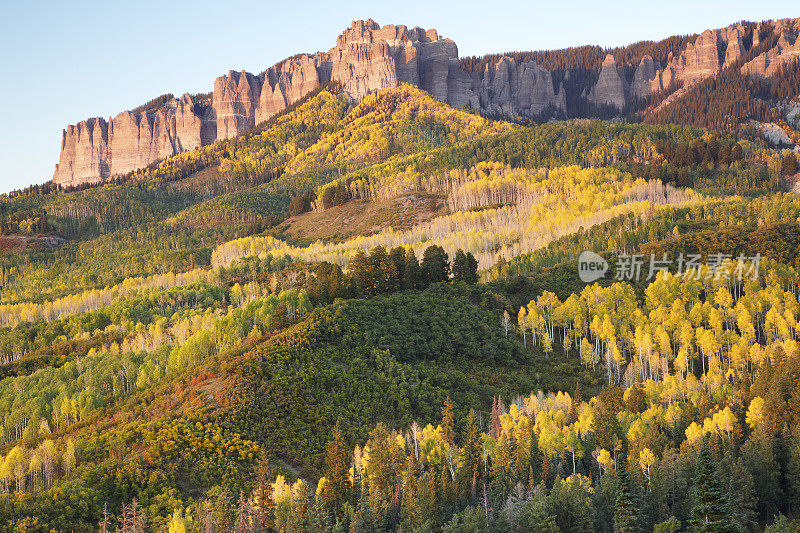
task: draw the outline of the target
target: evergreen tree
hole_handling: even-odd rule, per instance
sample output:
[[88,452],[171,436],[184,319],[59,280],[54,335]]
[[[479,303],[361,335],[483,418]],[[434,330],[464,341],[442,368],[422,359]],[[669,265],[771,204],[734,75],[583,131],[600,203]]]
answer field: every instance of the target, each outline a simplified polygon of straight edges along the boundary
[[385,248],[379,245],[373,248],[370,253],[368,263],[369,280],[368,291],[369,294],[379,294],[391,292],[393,287],[393,283],[397,276],[394,265],[390,260]]
[[681,529],[681,524],[679,520],[672,515],[668,520],[654,525],[653,533],[676,533]]
[[336,422],[326,449],[326,458],[325,483],[323,487],[322,499],[329,508],[338,513],[338,509],[344,502],[349,500],[350,490],[349,467],[349,459],[351,454],[344,441],[339,420]]
[[463,250],[459,249],[456,253],[453,260],[452,267],[453,281],[462,281],[466,283],[473,284],[478,281],[477,268],[478,266],[477,261],[470,252],[465,253]]
[[627,410],[636,413],[640,413],[644,411],[647,406],[642,384],[640,379],[638,377],[626,392],[625,399],[625,406]]
[[[529,477],[530,475],[532,485],[538,485],[543,479],[542,467],[543,465],[543,455],[539,447],[539,442],[535,431],[532,431],[530,439],[529,462],[530,462]],[[532,490],[533,486],[528,488]]]
[[627,470],[627,458],[624,453],[620,453],[617,459],[617,479],[618,483],[616,503],[614,515],[614,529],[615,533],[639,533],[641,529],[639,522],[640,511],[632,483]]
[[474,410],[470,409],[467,419],[464,437],[462,441],[462,457],[460,473],[461,494],[471,502],[475,502],[477,495],[477,488],[483,480],[482,476],[483,470],[481,467],[482,455],[482,445],[478,421]]
[[729,506],[742,530],[751,530],[753,526],[757,525],[756,506],[758,501],[754,491],[754,484],[753,477],[747,469],[741,457],[734,459],[733,455],[729,450],[719,465],[721,482],[730,498]]
[[493,490],[494,495],[504,500],[507,492],[511,487],[514,481],[513,474],[513,459],[511,443],[506,433],[502,433],[498,439],[496,457],[491,467],[491,471]]
[[465,281],[469,284],[474,284],[479,281],[478,270],[478,261],[471,252],[466,252],[466,274]]
[[359,249],[349,261],[348,269],[351,282],[351,290],[356,297],[363,296],[370,285],[369,272],[369,261],[363,249]]
[[532,497],[523,503],[522,507],[519,513],[518,521],[516,531],[522,531],[534,533],[558,533],[560,530],[556,522],[556,518],[551,511],[551,503],[549,500],[546,487],[541,485],[534,488]]
[[232,498],[228,489],[226,488],[218,496],[214,506],[214,522],[216,525],[217,530],[228,531],[232,531],[233,529],[235,517]]
[[420,289],[423,285],[424,276],[418,260],[412,248],[408,248],[405,253],[405,260],[404,262],[405,268],[403,272],[403,289]]
[[442,410],[442,422],[441,426],[442,430],[442,437],[445,442],[451,446],[455,446],[455,433],[453,423],[453,405],[449,395],[448,395],[444,402]]
[[499,439],[501,432],[500,415],[502,414],[502,410],[503,406],[499,397],[495,397],[493,401],[492,409],[490,417],[490,429],[489,433],[491,437],[497,440]]
[[[272,499],[272,483],[276,476],[271,459],[268,454],[263,452],[255,471],[256,478],[255,485],[253,489],[252,498],[254,502],[254,520],[259,526],[265,530],[271,528],[274,523],[274,503]],[[204,518],[211,520],[210,505],[207,500],[205,505],[201,507]]]
[[453,281],[466,281],[467,271],[467,263],[466,256],[462,250],[458,249],[453,259],[452,267]]
[[783,154],[781,161],[781,175],[785,177],[792,176],[800,171],[800,166],[798,162],[797,158],[794,152],[788,151]]
[[389,254],[389,259],[393,267],[394,276],[395,276],[391,283],[393,290],[399,290],[405,288],[404,285],[406,266],[406,251],[401,247],[394,247]]
[[691,511],[690,528],[695,533],[737,532],[729,505],[718,477],[709,446],[708,439],[704,437],[695,469],[694,486],[694,504]]
[[431,245],[424,251],[421,267],[425,281],[428,285],[439,282],[448,281],[450,268],[448,255],[441,246]]
[[421,522],[421,511],[418,498],[418,468],[415,456],[411,454],[408,460],[408,465],[403,487],[401,514],[401,522],[404,531],[413,531]]
[[[788,451],[789,457],[786,474],[789,498],[791,502],[795,502],[792,510],[796,511],[800,510],[800,417],[798,417],[796,424],[789,438]],[[800,387],[796,390],[800,393]]]
[[377,533],[374,513],[371,505],[369,492],[367,489],[366,482],[362,482],[362,487],[361,492],[350,529],[351,533]]
[[421,521],[423,524],[427,523],[436,524],[440,523],[441,515],[441,494],[438,488],[437,476],[430,471],[424,473],[420,482],[420,496],[419,500],[421,504]]

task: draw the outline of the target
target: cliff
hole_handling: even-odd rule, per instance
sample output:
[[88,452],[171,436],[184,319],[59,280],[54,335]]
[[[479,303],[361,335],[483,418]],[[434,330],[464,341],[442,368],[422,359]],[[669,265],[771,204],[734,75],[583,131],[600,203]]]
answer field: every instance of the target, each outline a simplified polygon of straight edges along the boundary
[[767,77],[775,73],[784,64],[800,58],[800,43],[798,39],[800,32],[800,19],[785,19],[776,22],[774,30],[779,36],[776,45],[767,51],[760,54],[742,67],[742,72],[751,75]]
[[[355,21],[339,36],[330,51],[298,55],[283,61],[258,74],[231,71],[215,80],[210,102],[195,102],[189,94],[169,101],[158,109],[142,113],[124,112],[111,119],[92,118],[66,128],[62,133],[61,154],[53,178],[55,183],[67,186],[99,181],[143,167],[162,158],[240,134],[263,122],[323,84],[337,81],[346,97],[359,100],[368,92],[405,83],[418,86],[438,99],[456,107],[469,106],[486,114],[536,117],[551,108],[566,115],[567,101],[564,80],[569,80],[569,69],[556,75],[539,64],[503,56],[485,63],[480,70],[472,72],[461,69],[456,43],[432,30],[395,25],[379,26],[374,20]],[[666,106],[695,83],[712,76],[738,59],[770,32],[780,36],[775,46],[741,67],[744,73],[769,77],[783,63],[800,55],[800,20],[789,19],[756,26],[741,23],[701,33],[676,53],[669,52],[664,65],[645,54],[636,65],[622,65],[609,53],[596,73],[597,81],[579,95],[595,105],[606,105],[621,110],[630,102],[645,99],[653,93],[682,86],[659,105]],[[626,79],[625,71],[634,73]]]
[[613,55],[609,54],[604,59],[598,80],[589,95],[589,100],[593,103],[599,105],[611,105],[620,110],[623,108],[627,100],[628,86],[624,77],[619,71]]
[[269,68],[261,74],[231,71],[215,80],[210,107],[199,110],[189,95],[170,101],[158,110],[144,113],[123,112],[112,119],[93,118],[65,129],[62,136],[61,154],[53,178],[55,183],[65,186],[99,182],[111,176],[133,171],[165,157],[238,135],[265,121],[318,87],[332,81],[341,85],[343,94],[358,100],[371,91],[406,83],[418,86],[438,99],[456,106],[471,106],[486,113],[533,116],[552,106],[563,110],[566,106],[565,94],[555,86],[550,71],[532,63],[517,64],[513,59],[504,58],[475,75],[461,71],[458,65],[458,48],[452,40],[439,37],[437,31],[396,25],[380,26],[372,20],[356,21],[338,37],[335,46],[323,53],[295,56]]
[[190,95],[186,94],[179,99],[172,99],[153,113],[135,113],[126,111],[107,121],[101,118],[92,118],[66,128],[62,134],[61,153],[53,178],[55,183],[65,186],[72,186],[84,183],[96,183],[114,175],[123,174],[146,166],[153,162],[186,150],[192,150],[214,141],[216,136],[213,120],[202,110],[202,106],[197,106]]

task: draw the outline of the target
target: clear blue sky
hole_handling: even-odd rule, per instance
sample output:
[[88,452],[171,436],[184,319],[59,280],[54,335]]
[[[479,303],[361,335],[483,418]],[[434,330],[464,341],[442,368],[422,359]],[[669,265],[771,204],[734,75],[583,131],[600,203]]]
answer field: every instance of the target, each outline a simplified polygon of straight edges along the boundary
[[353,19],[372,18],[381,24],[391,23],[434,28],[457,43],[461,56],[505,51],[549,49],[585,44],[613,46],[727,25],[736,21],[800,16],[798,0],[739,1],[679,0],[660,2],[606,0],[518,1],[488,0],[451,2],[406,0],[400,2],[358,1],[331,1],[327,2],[206,0],[114,1],[71,1],[1,0],[0,5],[0,99],[3,121],[0,131],[0,193],[50,179],[58,156],[62,128],[90,116],[110,117],[166,92],[177,94],[211,91],[215,77],[232,69],[259,72],[283,58],[296,53],[330,49],[338,35]]

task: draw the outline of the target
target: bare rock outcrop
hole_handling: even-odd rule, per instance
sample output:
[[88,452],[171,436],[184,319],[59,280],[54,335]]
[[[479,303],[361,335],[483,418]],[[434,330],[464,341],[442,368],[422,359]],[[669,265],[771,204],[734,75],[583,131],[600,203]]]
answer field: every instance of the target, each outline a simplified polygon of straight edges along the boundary
[[612,105],[620,110],[624,107],[627,99],[628,88],[624,76],[620,73],[613,55],[609,54],[604,59],[598,80],[589,95],[589,100],[596,105]]
[[668,67],[673,69],[677,78],[683,81],[688,85],[714,75],[719,71],[720,65],[719,49],[720,43],[720,31],[705,30],[694,42],[687,45],[686,49],[669,63]]
[[54,173],[54,182],[63,186],[72,186],[84,183],[96,183],[114,175],[124,174],[144,167],[154,162],[186,150],[196,149],[213,141],[216,137],[213,123],[202,109],[194,101],[190,95],[186,94],[179,99],[172,99],[153,112],[136,113],[129,111],[122,112],[112,119],[93,118],[65,129],[62,135],[62,146],[60,158]]
[[446,100],[451,61],[458,59],[458,48],[452,40],[440,38],[436,31],[419,28],[408,29],[405,25],[388,25],[381,27],[371,19],[366,21],[356,21],[338,37],[337,44],[322,57],[322,69],[330,71],[330,79],[341,84],[344,92],[356,100],[371,91],[406,83],[416,85],[432,94],[437,99]]
[[255,117],[256,125],[267,120],[304,96],[316,89],[323,83],[318,66],[320,62],[319,58],[303,55],[285,61],[268,69],[265,73]]
[[108,125],[102,118],[96,117],[68,126],[62,133],[61,152],[54,176],[54,181],[64,186],[72,186],[84,183],[98,183],[110,175],[108,163]]
[[[373,34],[381,28],[372,20],[356,21],[343,34],[338,37],[336,46],[329,51],[325,60],[331,67],[331,78],[341,84],[344,92],[357,100],[373,90],[396,86],[398,82],[391,43],[399,44],[399,37],[392,26],[379,37]],[[388,42],[384,37],[390,38]]]
[[472,76],[462,72],[455,72],[452,80],[449,84],[447,102],[451,105],[458,107],[470,106],[490,114],[513,116],[535,116],[551,106],[562,109],[566,108],[564,91],[556,92],[551,72],[532,62],[519,63],[509,57],[503,57],[493,64],[487,64],[482,72]]
[[[687,92],[690,87],[700,81],[714,76],[727,66],[737,61],[745,52],[744,39],[747,31],[744,25],[740,23],[724,28],[704,31],[682,51],[674,56],[671,52],[663,69],[656,68],[656,75],[651,80],[650,93],[667,90],[675,83],[680,83],[681,87],[661,103],[659,107],[664,107]],[[640,98],[646,96],[646,85],[640,82],[637,87],[634,79],[634,94]]]
[[659,65],[649,55],[645,55],[641,60],[635,71],[631,89],[631,93],[635,98],[644,99],[652,93],[657,91],[663,89],[662,81],[660,76],[661,70]]
[[217,129],[217,139],[226,139],[234,137],[251,129],[255,124],[255,112],[258,107],[262,81],[259,77],[244,71],[240,72],[229,71],[227,75],[215,79],[213,95],[213,107],[215,112]]
[[760,54],[742,67],[742,73],[754,76],[768,77],[776,73],[781,66],[800,57],[800,41],[798,37],[800,33],[800,18],[796,19],[784,19],[777,22],[774,29],[779,35],[776,45],[769,50]]
[[184,94],[181,98],[173,101],[176,138],[176,152],[196,149],[213,142],[216,138],[216,126],[213,116],[213,109],[204,105],[202,102],[197,102],[190,94]]

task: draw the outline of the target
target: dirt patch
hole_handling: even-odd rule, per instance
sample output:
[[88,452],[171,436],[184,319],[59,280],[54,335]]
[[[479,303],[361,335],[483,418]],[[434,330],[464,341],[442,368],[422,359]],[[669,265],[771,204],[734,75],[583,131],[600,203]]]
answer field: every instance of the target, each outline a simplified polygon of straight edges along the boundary
[[287,240],[317,241],[339,241],[358,235],[370,235],[385,229],[406,230],[429,220],[444,213],[445,206],[444,199],[438,196],[423,194],[407,194],[388,200],[376,201],[354,200],[318,213],[314,212],[292,217],[276,228],[277,233]]
[[215,395],[222,389],[223,383],[222,378],[213,378],[207,380],[199,385],[198,388],[201,392],[205,394],[208,400],[208,403],[212,406],[214,410],[220,410],[222,407]]
[[29,249],[51,249],[67,243],[65,239],[55,236],[36,236],[14,235],[0,236],[0,255],[15,253]]

